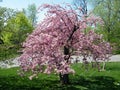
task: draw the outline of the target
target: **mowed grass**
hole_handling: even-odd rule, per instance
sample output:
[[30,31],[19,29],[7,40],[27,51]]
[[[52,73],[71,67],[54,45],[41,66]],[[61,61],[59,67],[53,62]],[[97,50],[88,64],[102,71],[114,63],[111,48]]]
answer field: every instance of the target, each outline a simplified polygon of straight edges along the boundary
[[58,75],[53,74],[49,75],[45,74],[39,74],[38,78],[34,78],[33,80],[29,80],[28,77],[20,77],[17,72],[18,69],[19,71],[19,68],[1,69],[0,70],[0,90],[120,90],[120,62],[116,62],[112,63],[107,63],[106,66],[106,71],[97,72],[99,71],[95,68],[92,68],[90,64],[88,70],[85,69],[83,65],[79,63],[75,64],[72,65],[72,68],[74,68],[76,72],[73,76],[71,73],[70,78],[70,85],[63,85],[59,82],[59,78]]

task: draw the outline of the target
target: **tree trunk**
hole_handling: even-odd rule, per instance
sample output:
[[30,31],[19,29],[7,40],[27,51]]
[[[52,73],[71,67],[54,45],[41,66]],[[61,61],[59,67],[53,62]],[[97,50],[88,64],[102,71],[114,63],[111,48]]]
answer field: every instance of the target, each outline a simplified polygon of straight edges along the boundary
[[[69,74],[61,74],[60,72],[59,76],[60,78],[60,82],[63,84],[69,84]],[[64,55],[69,55],[69,47],[65,46],[64,47]],[[66,59],[65,57],[66,62],[68,63],[69,62],[67,57]]]
[[[61,83],[64,84],[69,84],[69,74],[62,74],[60,73],[59,75]],[[63,58],[65,59],[65,60],[68,64],[69,62],[70,52],[70,48],[69,45],[66,44],[64,47],[64,55],[68,56]],[[74,33],[79,27],[78,28],[75,24],[74,27],[74,28],[67,41],[67,43],[71,40]]]
[[100,62],[96,62],[98,69],[99,72],[101,70],[100,66]]
[[69,74],[63,74],[63,76],[60,72],[59,76],[60,78],[60,82],[65,85],[69,84]]
[[102,71],[105,71],[106,63],[107,62],[103,61]]

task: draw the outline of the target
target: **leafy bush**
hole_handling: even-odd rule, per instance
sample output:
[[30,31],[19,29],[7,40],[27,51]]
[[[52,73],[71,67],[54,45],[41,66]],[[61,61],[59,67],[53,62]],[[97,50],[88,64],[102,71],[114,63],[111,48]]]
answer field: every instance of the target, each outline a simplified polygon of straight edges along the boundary
[[14,46],[9,46],[9,47],[5,45],[0,45],[0,60],[4,60],[12,58],[17,56],[18,55],[19,55],[17,51],[18,51],[18,48]]

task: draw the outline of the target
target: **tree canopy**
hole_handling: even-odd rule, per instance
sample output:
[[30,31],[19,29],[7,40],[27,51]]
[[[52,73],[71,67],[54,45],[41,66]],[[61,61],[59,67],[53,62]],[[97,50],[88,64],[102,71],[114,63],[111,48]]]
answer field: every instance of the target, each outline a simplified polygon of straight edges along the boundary
[[[78,18],[78,15],[76,11],[71,8],[72,7],[68,5],[68,6],[64,8],[59,5],[50,5],[46,4],[39,8],[46,8],[47,10],[46,18],[40,23],[39,24],[35,30],[28,36],[26,40],[23,44],[24,50],[23,48],[23,53],[20,57],[20,62],[21,70],[25,72],[33,71],[32,72],[33,76],[30,76],[30,80],[31,79],[39,73],[45,73],[49,74],[53,72],[62,74],[63,75],[70,73],[74,73],[74,71],[70,66],[71,57],[74,53],[74,55],[79,55],[83,57],[83,61],[87,61],[87,57],[93,56],[92,57],[95,62],[96,62],[100,60],[105,60],[108,58],[111,51],[111,48],[109,43],[103,40],[102,35],[99,35],[94,32],[97,23],[103,24],[100,18],[93,15],[91,15],[88,17],[87,18],[83,15],[81,19]],[[85,33],[84,30],[88,27],[93,27],[93,30],[89,30],[89,32]]]

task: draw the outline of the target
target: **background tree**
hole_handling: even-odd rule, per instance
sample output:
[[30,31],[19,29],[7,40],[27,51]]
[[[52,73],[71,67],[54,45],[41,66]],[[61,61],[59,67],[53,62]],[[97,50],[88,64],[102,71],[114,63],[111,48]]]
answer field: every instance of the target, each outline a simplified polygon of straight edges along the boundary
[[2,36],[1,33],[4,27],[4,18],[3,18],[5,10],[7,9],[5,8],[0,7],[0,44],[4,43],[3,42],[2,38],[1,40]]
[[37,22],[37,9],[35,4],[28,5],[28,7],[25,11],[25,8],[23,11],[31,22],[34,27],[36,26]]
[[[46,8],[47,10],[46,18],[41,22],[31,35],[29,35],[25,42],[23,44],[24,50],[23,48],[23,53],[20,57],[19,62],[20,60],[21,71],[23,75],[25,71],[26,72],[32,72],[33,75],[29,77],[31,79],[37,75],[39,73],[45,73],[49,74],[53,72],[58,73],[62,84],[68,84],[69,82],[69,73],[74,73],[74,71],[70,66],[71,59],[70,59],[73,54],[82,56],[83,57],[83,61],[86,62],[88,57],[92,56],[94,61],[98,63],[98,60],[105,60],[110,57],[109,56],[110,50],[110,45],[102,39],[102,36],[95,33],[94,30],[90,30],[89,32],[85,33],[84,32],[85,29],[90,26],[95,28],[96,24],[97,23],[101,22],[101,19],[96,17],[96,18],[92,16],[86,17],[82,16],[84,17],[80,19],[78,19],[78,13],[69,6],[66,8],[64,8],[58,5],[54,5],[54,6],[46,4],[42,6],[42,8]],[[76,51],[78,52],[73,52]]]
[[6,30],[3,32],[3,37],[4,35],[3,40],[8,44],[9,41],[10,43],[18,46],[21,46],[21,44],[25,39],[28,33],[30,33],[33,29],[32,25],[27,18],[22,12],[18,12],[16,15],[16,16],[13,17],[7,21],[7,25],[5,27]]
[[120,14],[120,5],[119,7],[120,0],[93,0],[92,4],[94,8],[94,14],[96,14],[96,15],[101,17],[104,22],[105,25],[103,26],[105,27],[99,28],[98,32],[102,33],[106,37],[106,41],[107,40],[113,44],[113,45],[116,49],[115,48],[115,53],[120,53],[120,48],[119,50],[120,46],[120,43],[119,45],[120,41],[119,39],[120,37],[120,33],[119,31],[120,25],[119,21],[120,23],[120,16],[119,18]]
[[[83,14],[86,18],[90,15],[91,15],[91,14],[89,10],[90,4],[89,0],[73,0],[73,5],[74,9],[81,9],[77,11],[79,17],[77,18],[82,18]],[[91,28],[91,27],[87,27],[86,30],[83,31],[87,32],[92,29]],[[87,24],[87,23],[86,22],[86,24]]]
[[73,4],[76,9],[78,8],[82,8],[81,9],[80,15],[82,12],[83,15],[87,15],[88,13],[88,0],[73,0]]
[[25,39],[26,38],[28,33],[32,32],[33,28],[33,27],[31,23],[28,19],[23,12],[18,11],[8,8],[0,7],[0,60],[8,59],[9,58],[13,58],[11,57],[15,54],[16,55],[18,50],[19,50],[20,47],[21,49],[21,44]]
[[16,11],[13,10],[13,9],[2,7],[0,7],[0,41],[4,42],[5,41],[1,39],[3,38],[2,32],[5,31],[5,25],[6,25],[8,20],[12,18],[14,15],[15,17]]
[[[7,22],[13,17],[15,16],[16,12],[15,10],[9,8],[1,7],[0,8],[0,60],[4,60],[9,58],[14,55],[13,54],[12,52],[16,51],[14,50],[16,49],[12,50],[10,50],[9,51],[8,46],[9,48],[10,43],[9,40],[5,39],[7,40],[5,41],[4,40],[3,38],[5,37],[3,33],[3,32],[7,32],[6,29]],[[9,34],[7,34],[7,37],[11,35]],[[9,43],[9,44],[6,44],[6,41]]]

